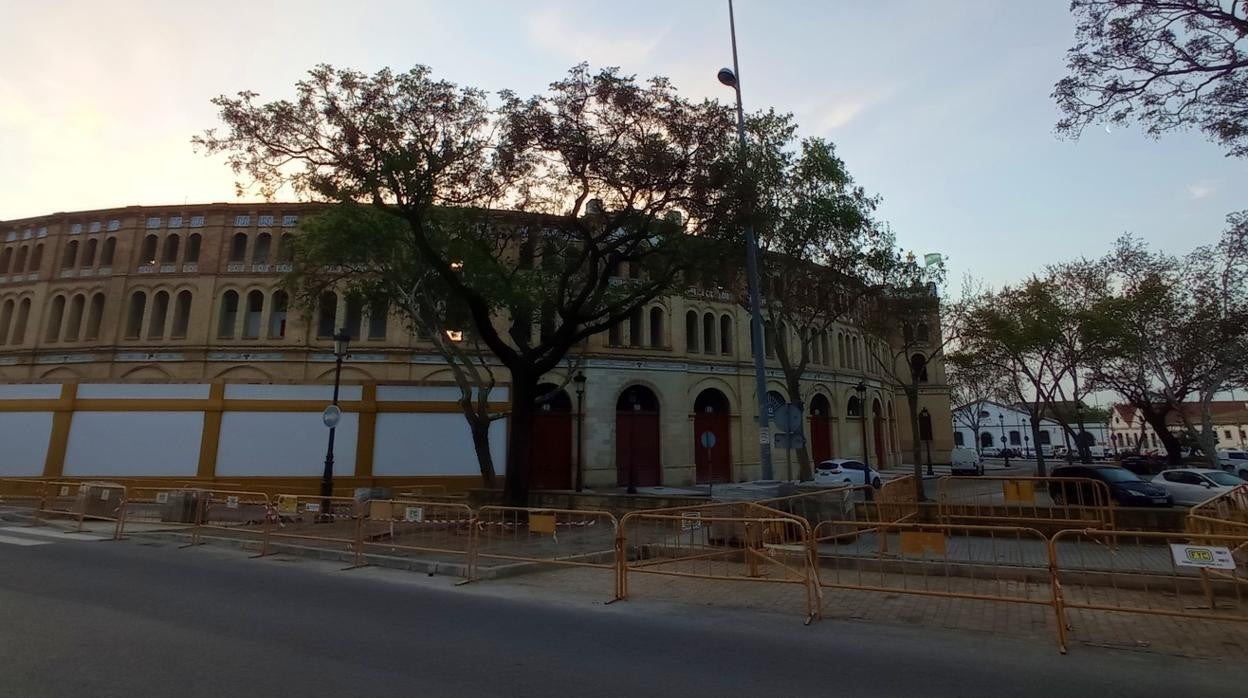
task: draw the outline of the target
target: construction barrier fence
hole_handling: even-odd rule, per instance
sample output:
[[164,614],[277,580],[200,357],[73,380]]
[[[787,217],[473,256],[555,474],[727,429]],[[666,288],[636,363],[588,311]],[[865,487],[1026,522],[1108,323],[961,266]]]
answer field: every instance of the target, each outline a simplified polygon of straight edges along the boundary
[[371,500],[366,503],[359,544],[361,555],[373,554],[426,561],[432,574],[441,567],[459,567],[459,576],[468,577],[473,545],[476,515],[469,506],[462,504],[397,499],[393,500]]
[[1187,530],[1194,532],[1248,536],[1248,485],[1241,485],[1191,508],[1187,520]]
[[608,511],[494,506],[483,506],[477,510],[474,524],[469,569],[470,579],[481,579],[483,563],[492,568],[492,576],[498,576],[514,569],[514,565],[535,564],[617,571],[617,549],[619,538],[619,520]]
[[1032,477],[945,476],[937,480],[937,500],[938,516],[941,522],[1007,526],[1022,525],[1067,528],[1092,527],[1114,529],[1114,504],[1106,483],[1088,478]]

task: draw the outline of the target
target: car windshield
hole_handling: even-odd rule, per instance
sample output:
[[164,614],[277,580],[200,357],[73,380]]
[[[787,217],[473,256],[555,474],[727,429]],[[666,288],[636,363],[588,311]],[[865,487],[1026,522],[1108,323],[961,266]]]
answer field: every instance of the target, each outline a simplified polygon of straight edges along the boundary
[[1205,477],[1213,481],[1215,484],[1225,486],[1237,486],[1246,483],[1240,478],[1225,472],[1215,471],[1213,472],[1204,473]]
[[1103,468],[1096,471],[1101,477],[1110,482],[1138,482],[1142,481],[1139,476],[1132,472],[1124,469],[1116,468]]
[[1248,453],[1238,452],[1231,452],[1227,454],[1227,459],[1238,460],[1248,460]]

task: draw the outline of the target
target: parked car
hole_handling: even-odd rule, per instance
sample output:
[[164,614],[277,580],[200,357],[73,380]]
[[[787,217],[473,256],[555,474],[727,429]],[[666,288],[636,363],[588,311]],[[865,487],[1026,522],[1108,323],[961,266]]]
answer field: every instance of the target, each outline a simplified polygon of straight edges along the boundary
[[859,485],[868,484],[877,489],[883,485],[879,472],[859,461],[848,459],[832,459],[823,461],[815,466],[814,479],[815,484],[830,485]]
[[[1063,478],[1086,478],[1100,481],[1106,485],[1114,502],[1122,506],[1171,506],[1174,501],[1172,496],[1165,488],[1142,479],[1135,473],[1125,468],[1112,465],[1071,465],[1055,468],[1051,473],[1052,477]],[[1052,482],[1050,486],[1050,497],[1057,503],[1085,504],[1090,506],[1100,504],[1096,495],[1089,491],[1092,486],[1071,482]]]
[[1124,453],[1120,455],[1120,466],[1140,476],[1153,476],[1166,469],[1166,465],[1164,459],[1159,459],[1136,453]]
[[1239,485],[1246,484],[1242,478],[1220,470],[1195,468],[1168,469],[1156,476],[1152,482],[1166,489],[1172,496],[1176,504],[1187,505],[1195,505],[1228,491]]
[[951,472],[954,474],[968,474],[977,475],[982,472],[982,459],[976,449],[971,447],[954,447],[951,452]]
[[1227,472],[1236,475],[1242,479],[1248,480],[1248,452],[1241,450],[1231,449],[1218,451],[1218,457],[1219,465]]

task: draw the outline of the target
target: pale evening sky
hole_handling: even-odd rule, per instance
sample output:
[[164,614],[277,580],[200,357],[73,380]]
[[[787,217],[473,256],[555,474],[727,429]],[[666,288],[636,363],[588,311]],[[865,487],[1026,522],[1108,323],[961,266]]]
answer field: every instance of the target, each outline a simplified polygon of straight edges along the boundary
[[[1003,0],[839,2],[742,0],[736,4],[746,109],[775,108],[796,113],[805,134],[832,138],[858,182],[884,197],[882,212],[907,250],[946,253],[954,280],[967,270],[994,284],[1020,279],[1047,262],[1103,252],[1119,234],[1130,231],[1173,253],[1216,240],[1227,213],[1247,206],[1248,161],[1227,159],[1198,133],[1174,134],[1154,142],[1134,130],[1090,129],[1079,142],[1058,141],[1051,129],[1058,115],[1048,95],[1064,70],[1064,52],[1073,41],[1073,22],[1062,0]],[[643,75],[666,74],[686,95],[731,98],[715,79],[716,69],[731,62],[725,0],[638,1],[573,0],[420,2],[228,1],[199,4],[137,1],[95,2],[0,0],[0,145],[0,221],[63,211],[141,204],[234,201],[233,176],[221,162],[192,152],[190,136],[217,123],[210,97],[249,88],[268,98],[288,97],[293,83],[319,61],[366,70],[428,64],[439,77],[493,91],[507,87],[523,94],[538,91],[580,60]]]

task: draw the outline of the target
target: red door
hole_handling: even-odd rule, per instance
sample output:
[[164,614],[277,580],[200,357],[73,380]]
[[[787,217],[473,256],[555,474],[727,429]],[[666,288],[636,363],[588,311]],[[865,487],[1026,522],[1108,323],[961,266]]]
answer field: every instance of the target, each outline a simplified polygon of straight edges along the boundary
[[811,446],[811,456],[814,462],[818,463],[832,458],[831,438],[830,419],[826,416],[820,415],[811,417],[810,422]]
[[[723,483],[732,481],[731,462],[731,416],[725,413],[704,412],[694,414],[694,438],[696,482],[701,483]],[[708,449],[704,444],[705,434],[710,434],[713,445]]]
[[882,421],[877,417],[874,421],[874,434],[876,458],[872,466],[876,469],[881,470],[888,466],[885,462],[885,454]]
[[659,445],[659,412],[635,410],[625,411],[617,411],[616,422],[616,450],[617,482],[618,486],[628,486],[631,473],[635,480],[635,486],[656,486],[661,484],[661,461]]
[[533,436],[531,450],[531,487],[535,489],[571,489],[572,451],[572,413],[555,411],[539,411],[533,418]]

